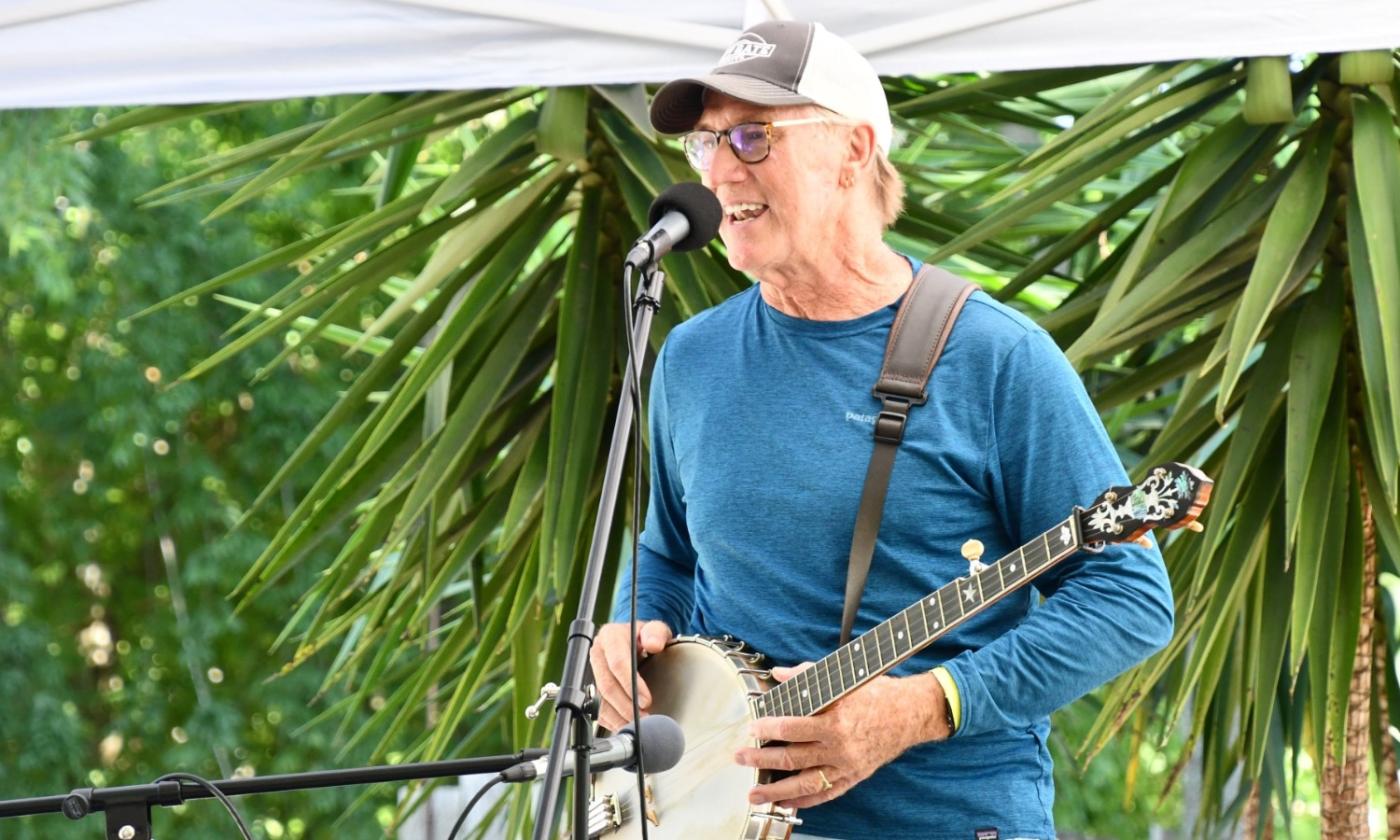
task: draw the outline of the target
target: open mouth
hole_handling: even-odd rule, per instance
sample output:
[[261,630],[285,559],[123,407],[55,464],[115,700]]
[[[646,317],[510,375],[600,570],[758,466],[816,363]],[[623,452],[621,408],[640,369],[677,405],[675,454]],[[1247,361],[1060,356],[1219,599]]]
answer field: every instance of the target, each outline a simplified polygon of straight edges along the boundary
[[766,213],[768,206],[764,204],[754,203],[739,203],[725,206],[725,217],[731,224],[741,225],[758,218]]

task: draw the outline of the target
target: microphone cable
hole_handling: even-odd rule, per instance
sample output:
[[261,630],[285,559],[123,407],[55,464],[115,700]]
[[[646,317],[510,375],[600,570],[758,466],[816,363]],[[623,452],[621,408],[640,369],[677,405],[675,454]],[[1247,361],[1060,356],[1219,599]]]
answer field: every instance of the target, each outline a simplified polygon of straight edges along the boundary
[[487,791],[504,781],[504,774],[496,774],[487,783],[481,786],[459,815],[448,836],[447,840],[454,840],[465,823],[468,815],[483,797]]
[[222,803],[234,820],[244,840],[253,840],[247,825],[239,812],[227,795],[222,792],[209,781],[193,773],[179,772],[174,772],[163,775],[154,781],[157,783],[167,781],[180,781],[189,782],[201,787]]

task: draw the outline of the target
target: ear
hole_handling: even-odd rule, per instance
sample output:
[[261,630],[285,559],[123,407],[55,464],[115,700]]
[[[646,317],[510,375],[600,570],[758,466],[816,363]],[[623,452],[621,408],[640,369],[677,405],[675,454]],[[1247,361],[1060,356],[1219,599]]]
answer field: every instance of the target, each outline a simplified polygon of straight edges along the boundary
[[874,129],[866,124],[851,126],[841,167],[841,177],[843,182],[852,183],[857,180],[856,176],[867,167],[874,165],[874,157],[878,152]]

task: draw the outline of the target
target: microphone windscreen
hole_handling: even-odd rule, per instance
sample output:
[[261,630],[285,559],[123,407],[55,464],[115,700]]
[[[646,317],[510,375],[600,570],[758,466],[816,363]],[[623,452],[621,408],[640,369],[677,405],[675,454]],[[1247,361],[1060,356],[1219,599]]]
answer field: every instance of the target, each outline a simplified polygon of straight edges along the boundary
[[698,249],[707,244],[718,232],[723,216],[721,204],[712,191],[698,182],[682,182],[673,185],[662,192],[653,202],[649,211],[649,225],[655,225],[667,212],[676,211],[685,216],[689,223],[689,234],[670,249],[677,252]]
[[[664,715],[650,715],[641,719],[636,736],[639,751],[642,755],[644,767],[647,773],[663,772],[672,768],[681,760],[685,750],[683,729],[675,720]],[[633,731],[633,724],[629,723],[620,731]]]

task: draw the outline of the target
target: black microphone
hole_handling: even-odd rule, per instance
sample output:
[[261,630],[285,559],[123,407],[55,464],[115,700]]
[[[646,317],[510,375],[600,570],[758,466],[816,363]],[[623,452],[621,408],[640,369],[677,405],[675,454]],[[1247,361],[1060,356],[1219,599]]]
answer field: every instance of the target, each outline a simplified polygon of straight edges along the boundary
[[[684,734],[678,723],[665,715],[652,715],[641,719],[639,734],[635,734],[633,724],[627,724],[614,736],[598,740],[589,754],[590,772],[599,772],[615,768],[634,769],[639,747],[645,768],[648,773],[662,772],[676,766],[684,752]],[[534,761],[523,762],[501,772],[500,777],[507,782],[530,781],[548,770],[548,759],[543,757]],[[575,771],[575,756],[571,751],[565,756],[563,776],[571,776]]]
[[638,239],[624,261],[637,268],[657,262],[670,251],[686,251],[701,248],[717,234],[723,217],[723,210],[716,196],[707,188],[697,182],[681,182],[673,185],[661,193],[651,205],[648,216],[652,227],[645,235]]

